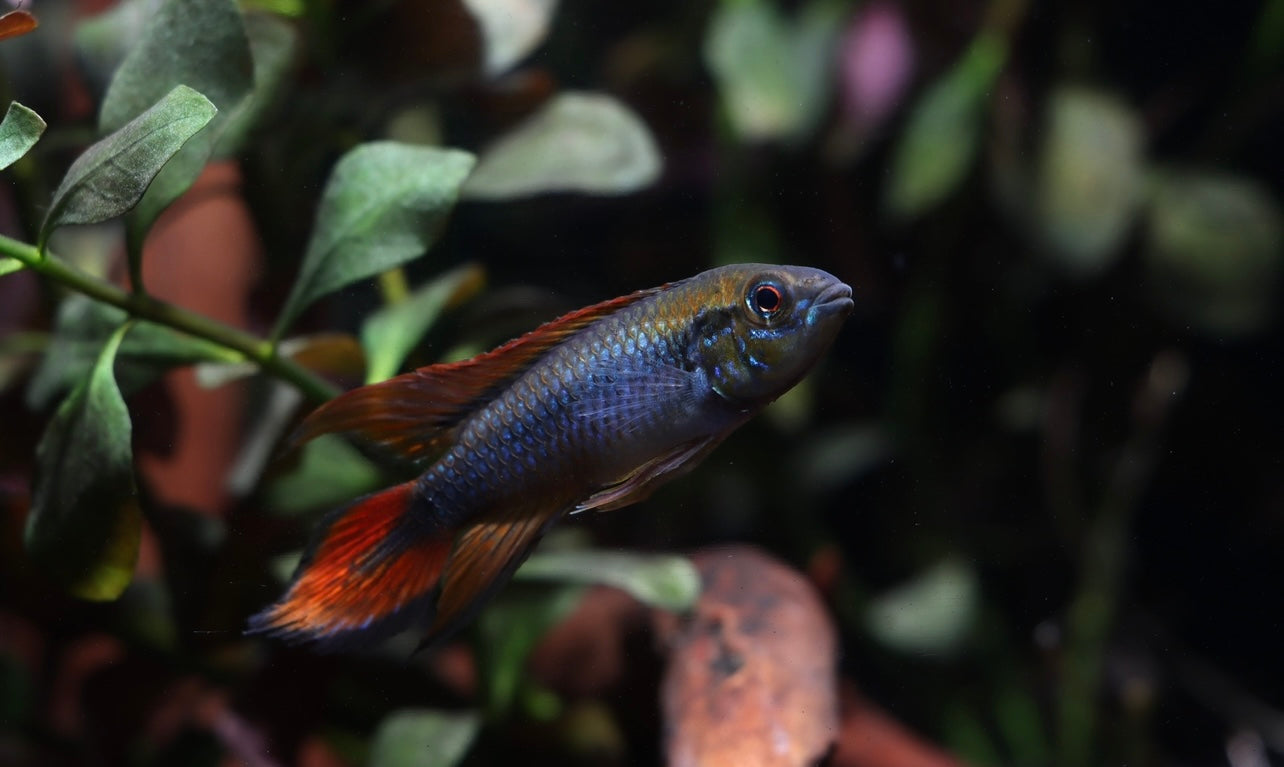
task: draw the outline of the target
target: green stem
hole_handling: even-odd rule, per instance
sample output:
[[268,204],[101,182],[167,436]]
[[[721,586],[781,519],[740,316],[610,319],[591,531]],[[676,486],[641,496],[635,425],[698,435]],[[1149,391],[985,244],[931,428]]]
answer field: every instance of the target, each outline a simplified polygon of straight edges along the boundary
[[46,278],[94,299],[117,307],[138,318],[154,322],[212,342],[238,352],[258,365],[264,372],[292,384],[312,401],[323,402],[337,395],[340,389],[287,358],[279,356],[270,342],[214,320],[140,293],[128,293],[115,285],[87,275],[47,253],[43,254],[33,245],[0,235],[0,255],[9,256],[23,263],[28,268]]

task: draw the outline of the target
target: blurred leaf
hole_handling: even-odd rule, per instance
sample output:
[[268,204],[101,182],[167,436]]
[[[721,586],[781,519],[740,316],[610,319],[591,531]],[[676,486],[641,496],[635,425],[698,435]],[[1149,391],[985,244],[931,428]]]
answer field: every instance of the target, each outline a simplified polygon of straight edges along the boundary
[[893,154],[884,203],[889,215],[902,220],[918,216],[950,195],[968,173],[978,152],[986,108],[994,85],[1007,57],[1006,43],[991,34],[983,33],[977,37],[959,62],[925,92],[914,106]]
[[468,264],[446,273],[418,288],[405,300],[384,306],[366,319],[361,328],[361,341],[366,351],[368,360],[366,384],[382,381],[396,374],[408,355],[423,336],[435,323],[443,311],[472,297],[484,286],[485,272],[478,264]]
[[420,709],[396,711],[381,722],[374,736],[368,767],[452,767],[462,761],[472,745],[481,727],[481,717],[474,711],[460,713]]
[[478,663],[485,688],[488,712],[497,716],[509,710],[516,698],[529,654],[547,631],[569,615],[579,603],[586,587],[564,585],[545,588],[524,584],[514,584],[505,589],[482,613],[476,625],[480,640],[477,644]]
[[1051,95],[1039,177],[1036,217],[1040,234],[1059,263],[1070,272],[1083,275],[1100,273],[1114,258],[1135,217],[1143,192],[1143,130],[1139,119],[1127,105],[1106,94],[1078,88],[1062,88]]
[[[59,305],[51,344],[27,390],[26,399],[29,406],[41,410],[86,375],[94,365],[104,343],[128,317],[124,311],[77,294],[66,297]],[[238,354],[216,344],[181,333],[164,326],[137,320],[122,343],[116,360],[119,386],[126,393],[134,392],[172,367],[210,360],[223,360],[239,358]]]
[[485,46],[485,72],[493,77],[505,72],[533,50],[545,38],[552,16],[557,8],[557,0],[462,0],[480,27]]
[[160,170],[179,149],[211,120],[216,112],[214,105],[201,94],[181,84],[172,90],[159,102],[120,129],[91,146],[74,161],[53,196],[53,201],[42,226],[39,242],[42,249],[53,229],[66,224],[95,223],[122,215],[136,205]]
[[378,488],[383,480],[383,475],[377,467],[339,435],[324,435],[302,446],[302,459],[295,469],[269,482],[264,491],[263,504],[266,509],[277,514],[290,515],[336,506]]
[[[345,333],[319,333],[285,339],[279,344],[278,355],[289,358],[313,371],[327,377],[356,379],[361,375],[365,367],[364,351],[354,337]],[[196,375],[198,383],[205,388],[215,388],[257,374],[260,370],[258,364],[244,359],[232,362],[216,361],[198,365]]]
[[733,127],[743,137],[750,140],[798,138],[812,131],[823,112],[832,82],[832,58],[841,30],[841,22],[847,11],[845,4],[821,0],[809,2],[794,21],[786,21],[770,0],[723,0],[712,15],[703,52]]
[[[79,22],[74,31],[74,45],[78,60],[89,81],[95,96],[100,97],[104,94],[112,76],[142,36],[144,28],[157,13],[164,0],[123,0],[104,12]],[[101,98],[96,98],[95,102],[101,102]]]
[[108,340],[87,378],[64,400],[43,435],[36,451],[37,471],[25,537],[29,555],[75,596],[96,601],[114,600],[123,592],[132,578],[139,547],[141,520],[133,472],[130,417],[113,376],[113,360],[130,325],[122,325]]
[[164,166],[128,219],[131,259],[141,256],[141,243],[156,218],[194,182],[204,166],[230,114],[251,90],[253,67],[249,42],[235,0],[167,0],[144,27],[140,38],[121,63],[108,88],[100,114],[100,129],[105,132],[115,131],[173,88],[182,84],[201,92],[219,110],[216,116]]
[[277,15],[296,18],[304,16],[307,11],[307,0],[243,0],[243,6],[248,10],[260,11]]
[[1002,759],[985,725],[977,712],[977,707],[971,701],[951,703],[944,714],[943,741],[949,751],[962,759],[964,764],[980,767],[998,767],[1009,763],[1009,760]]
[[2,276],[19,271],[25,267],[24,263],[13,258],[9,257],[0,257],[0,276]]
[[1039,702],[1024,688],[1014,681],[1002,686],[996,694],[995,719],[1013,757],[1013,761],[1018,764],[1051,764],[1055,761],[1040,712]]
[[44,131],[47,124],[37,113],[14,100],[10,105],[0,126],[0,170],[7,168],[27,153],[36,143]]
[[603,584],[622,589],[640,601],[652,606],[677,611],[689,609],[701,594],[701,578],[694,565],[685,557],[673,555],[646,555],[622,552],[577,550],[573,551],[541,551],[530,557],[518,570],[514,577],[519,580],[550,580],[568,583]]
[[339,160],[324,190],[314,229],[301,270],[276,325],[274,336],[278,338],[306,307],[319,298],[357,280],[368,278],[418,257],[433,244],[459,194],[459,189],[476,162],[468,152],[374,141],[354,148]]
[[818,431],[802,444],[791,461],[797,485],[808,493],[818,495],[835,491],[886,461],[891,451],[888,438],[880,427],[872,425],[846,425]]
[[223,124],[213,153],[217,157],[228,157],[237,153],[261,120],[264,112],[276,101],[285,84],[299,46],[299,36],[294,26],[275,16],[254,12],[244,17],[244,25],[253,59],[253,87],[230,112]]
[[979,587],[975,572],[963,563],[952,559],[948,559],[913,579],[873,599],[865,614],[867,629],[880,642],[900,652],[941,656],[952,654],[959,649],[975,621],[979,603]]
[[268,393],[261,403],[258,410],[252,414],[251,424],[235,462],[228,472],[227,486],[230,493],[237,497],[248,495],[259,483],[264,469],[274,454],[274,450],[286,428],[292,420],[303,399],[302,395],[296,388],[272,378],[268,383]]
[[14,10],[0,15],[0,40],[16,37],[34,31],[38,26],[38,21],[32,14],[24,10]]
[[0,393],[4,392],[25,375],[34,367],[36,362],[45,352],[49,343],[49,337],[47,333],[9,331],[0,337]]
[[1217,335],[1241,335],[1261,329],[1274,314],[1284,239],[1284,218],[1278,205],[1264,188],[1245,178],[1216,173],[1165,171],[1157,176],[1149,205],[1145,259],[1150,290],[1156,302],[1178,321]]
[[469,199],[500,200],[554,192],[573,192],[604,195],[630,193],[653,183],[661,171],[661,158],[648,129],[630,109],[610,96],[565,91],[483,151],[475,171],[464,186],[463,195]]

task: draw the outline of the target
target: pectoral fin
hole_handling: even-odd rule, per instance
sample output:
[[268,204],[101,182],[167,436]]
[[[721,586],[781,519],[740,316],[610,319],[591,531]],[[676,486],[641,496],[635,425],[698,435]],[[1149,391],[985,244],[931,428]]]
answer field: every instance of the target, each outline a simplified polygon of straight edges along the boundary
[[601,489],[575,507],[572,514],[588,510],[607,511],[617,509],[645,500],[661,485],[691,470],[722,442],[728,432],[684,443],[664,454],[649,461],[618,481]]

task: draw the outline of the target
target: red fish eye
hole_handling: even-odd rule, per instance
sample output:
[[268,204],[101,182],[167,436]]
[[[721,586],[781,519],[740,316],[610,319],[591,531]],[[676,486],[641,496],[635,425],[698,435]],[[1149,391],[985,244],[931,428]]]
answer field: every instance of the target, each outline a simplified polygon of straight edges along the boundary
[[779,311],[783,303],[783,298],[780,288],[770,284],[760,284],[752,289],[750,297],[751,307],[758,314],[765,317],[772,315]]

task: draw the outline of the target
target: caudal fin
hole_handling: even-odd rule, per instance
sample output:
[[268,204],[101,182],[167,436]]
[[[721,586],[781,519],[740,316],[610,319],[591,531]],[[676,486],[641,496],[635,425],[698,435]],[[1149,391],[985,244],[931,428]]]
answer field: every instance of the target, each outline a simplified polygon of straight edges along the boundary
[[557,508],[512,507],[478,515],[474,521],[455,529],[435,525],[430,509],[414,508],[419,502],[414,481],[365,497],[333,513],[323,525],[281,600],[249,619],[250,633],[263,633],[298,642],[313,642],[332,650],[369,644],[418,624],[431,626],[420,648],[433,644],[458,630],[509,577],[557,515]]
[[286,594],[277,602],[249,619],[250,633],[264,633],[292,641],[311,641],[333,648],[364,644],[396,633],[430,617],[437,586],[453,546],[454,530],[433,528],[429,514],[413,512],[415,482],[411,481],[363,498],[335,512],[322,525],[310,549],[302,561]]

